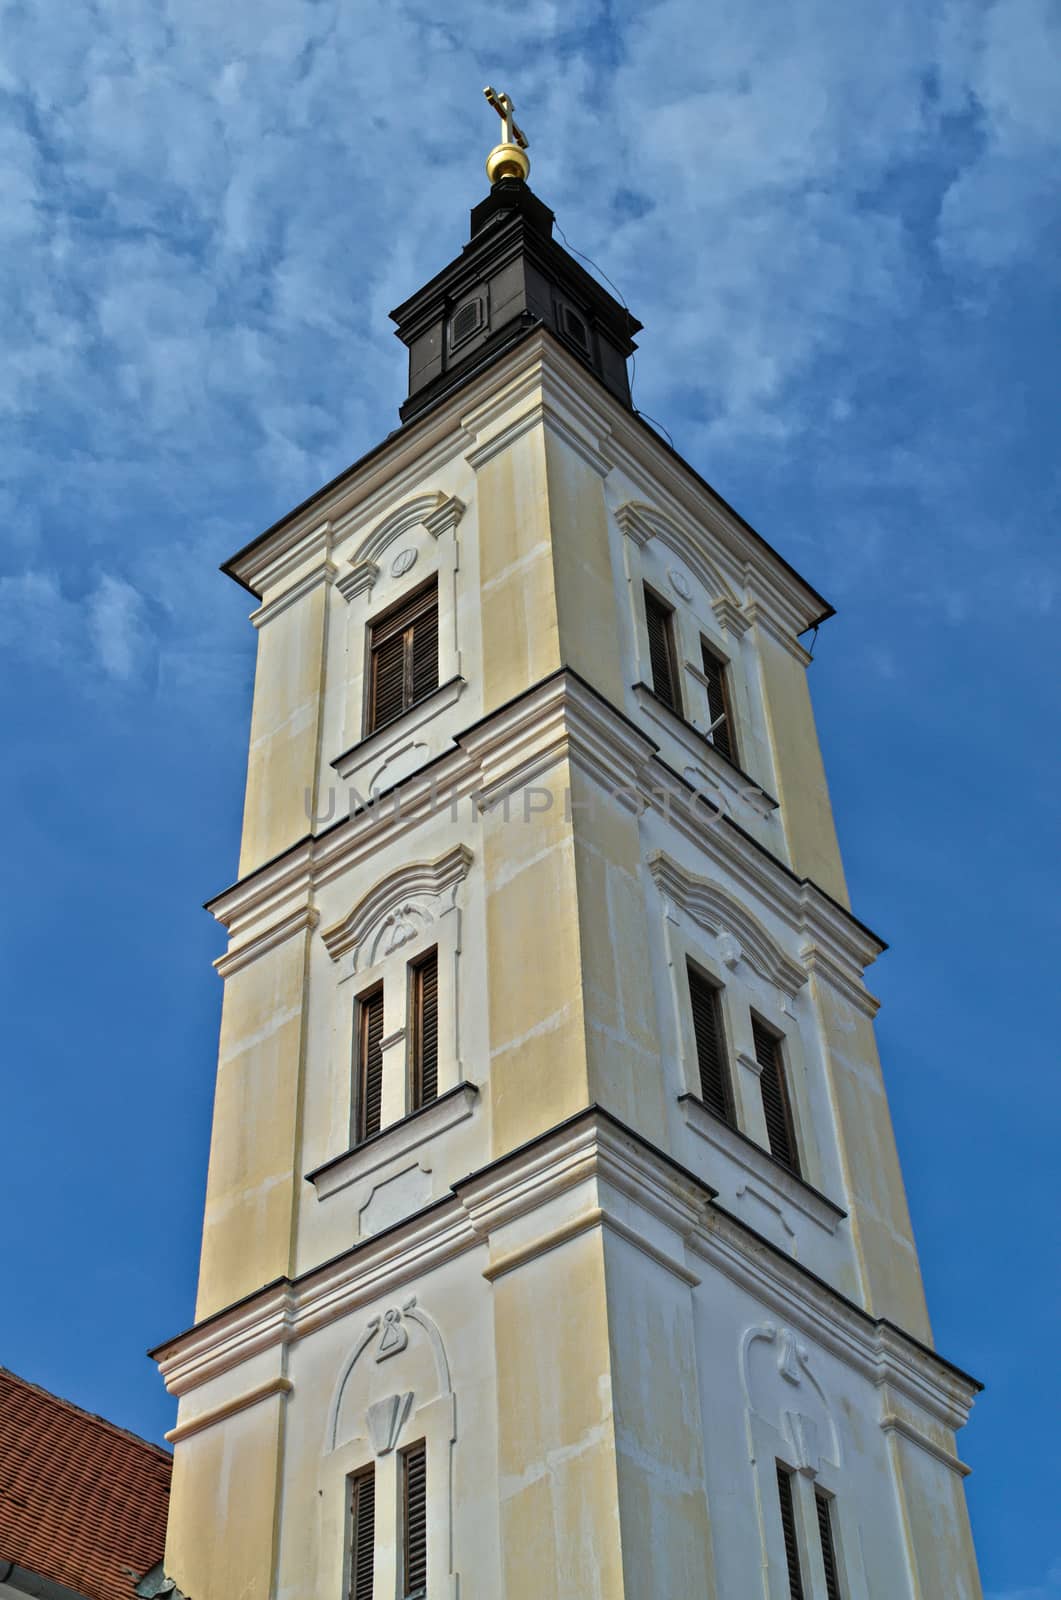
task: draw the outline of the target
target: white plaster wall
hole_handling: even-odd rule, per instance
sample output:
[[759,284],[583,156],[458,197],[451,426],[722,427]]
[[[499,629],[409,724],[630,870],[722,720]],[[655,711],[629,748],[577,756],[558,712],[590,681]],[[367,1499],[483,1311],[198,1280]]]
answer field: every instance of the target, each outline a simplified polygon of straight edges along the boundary
[[[490,1147],[489,1102],[484,1075],[489,1057],[485,1008],[481,1003],[487,981],[481,860],[470,800],[464,800],[455,821],[448,807],[396,838],[322,887],[317,897],[324,929],[346,916],[368,890],[411,861],[433,861],[462,844],[472,853],[466,876],[456,887],[453,908],[450,893],[427,902],[434,916],[413,938],[386,954],[386,940],[376,958],[366,951],[355,968],[351,954],[334,961],[320,936],[311,943],[302,1150],[302,1173],[308,1173],[351,1148],[357,996],[383,982],[387,1035],[404,1026],[409,963],[435,945],[440,950],[439,1094],[462,1082],[478,1087],[469,1115],[424,1142],[422,1118],[414,1120],[391,1153],[380,1160],[380,1140],[366,1146],[357,1168],[365,1173],[323,1199],[311,1183],[303,1183],[298,1224],[298,1266],[304,1272],[390,1222],[447,1194],[453,1181],[488,1161]],[[385,1051],[384,1128],[405,1117],[407,1035]]]
[[[288,1372],[293,1384],[286,1415],[278,1600],[306,1600],[306,1595],[339,1596],[343,1593],[344,1509],[348,1474],[371,1462],[376,1466],[377,1593],[394,1594],[393,1554],[397,1535],[397,1451],[422,1437],[427,1437],[429,1594],[433,1600],[500,1593],[496,1443],[496,1397],[490,1288],[480,1274],[481,1254],[472,1253],[379,1300],[368,1299],[354,1312],[302,1339],[290,1349]],[[367,1405],[412,1394],[393,1447],[377,1452],[367,1418]],[[389,1314],[408,1343],[395,1354],[380,1357],[382,1333],[370,1333],[372,1322]],[[418,1316],[436,1327],[453,1395],[448,1401],[431,1340]],[[351,1370],[346,1370],[367,1335],[368,1342]]]

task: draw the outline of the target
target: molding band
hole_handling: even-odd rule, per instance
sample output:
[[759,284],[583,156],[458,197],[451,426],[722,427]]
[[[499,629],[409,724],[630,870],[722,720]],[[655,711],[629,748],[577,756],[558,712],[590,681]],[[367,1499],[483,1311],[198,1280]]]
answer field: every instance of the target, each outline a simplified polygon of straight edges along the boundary
[[891,1413],[884,1416],[880,1423],[881,1430],[887,1433],[894,1432],[920,1447],[935,1459],[962,1478],[969,1476],[972,1469],[955,1455],[937,1445],[898,1415]]
[[286,1396],[293,1392],[294,1384],[287,1377],[276,1377],[245,1393],[215,1407],[184,1423],[180,1423],[163,1435],[169,1443],[175,1444],[274,1395]]
[[589,1211],[565,1223],[550,1233],[498,1256],[482,1270],[482,1276],[491,1283],[503,1275],[600,1226],[605,1220],[605,1215],[600,1207],[594,1207]]

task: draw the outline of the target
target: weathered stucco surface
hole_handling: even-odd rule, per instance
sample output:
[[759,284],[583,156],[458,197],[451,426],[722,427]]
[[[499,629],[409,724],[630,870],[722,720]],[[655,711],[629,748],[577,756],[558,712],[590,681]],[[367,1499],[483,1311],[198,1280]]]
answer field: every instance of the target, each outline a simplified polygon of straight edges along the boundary
[[[397,1452],[423,1437],[428,1458],[429,1600],[500,1594],[516,1600],[787,1596],[774,1463],[795,1470],[807,1595],[824,1596],[814,1486],[833,1499],[845,1600],[973,1600],[979,1591],[954,1440],[975,1388],[934,1354],[863,974],[881,946],[850,914],[797,634],[813,620],[817,598],[545,335],[528,340],[248,559],[262,602],[240,881],[212,907],[230,933],[196,1327],[158,1352],[179,1407],[167,1570],[195,1600],[345,1595],[349,1475],[370,1463],[377,1473],[376,1592],[397,1593]],[[422,708],[363,738],[366,630],[373,617],[431,577],[439,584],[440,691]],[[407,966],[433,948],[439,960],[439,1100],[409,1116]],[[380,982],[385,996],[383,1130],[351,1148],[356,1000]],[[687,989],[689,963],[718,985],[736,1127],[703,1108]],[[771,1159],[751,1019],[780,1035],[801,1175]],[[652,695],[642,596],[646,582],[673,604],[682,717]],[[727,661],[738,761],[713,747],[700,642]]]

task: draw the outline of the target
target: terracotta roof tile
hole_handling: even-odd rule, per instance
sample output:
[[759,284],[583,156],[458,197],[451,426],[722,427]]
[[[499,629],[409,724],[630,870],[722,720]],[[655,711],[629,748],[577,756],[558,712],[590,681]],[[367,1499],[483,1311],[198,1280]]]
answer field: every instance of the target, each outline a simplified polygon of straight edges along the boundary
[[163,1558],[171,1468],[168,1452],[0,1368],[0,1558],[67,1586],[91,1600],[130,1600],[135,1580]]

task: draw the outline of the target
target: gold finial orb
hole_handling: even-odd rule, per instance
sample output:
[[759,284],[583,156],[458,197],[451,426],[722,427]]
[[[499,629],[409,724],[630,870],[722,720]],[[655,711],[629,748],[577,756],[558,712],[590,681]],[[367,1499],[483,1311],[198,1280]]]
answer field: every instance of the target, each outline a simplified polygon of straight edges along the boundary
[[491,150],[486,162],[487,175],[492,185],[504,178],[527,179],[530,169],[530,160],[526,152],[528,141],[526,136],[515,121],[513,104],[509,95],[497,92],[488,85],[484,90],[485,97],[501,118],[503,125],[503,141]]

